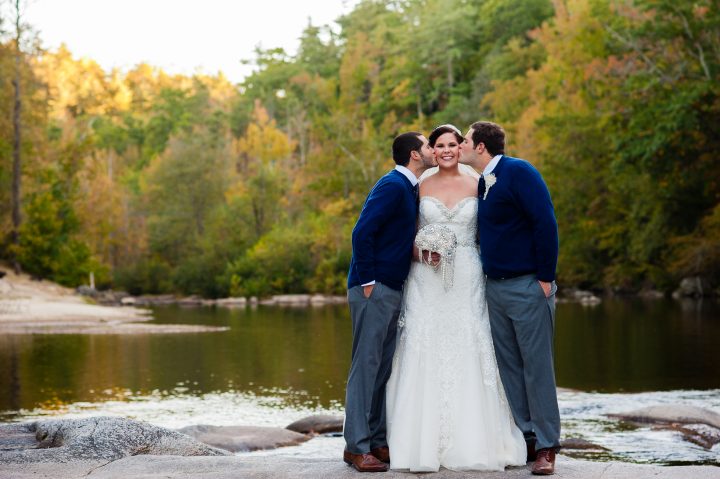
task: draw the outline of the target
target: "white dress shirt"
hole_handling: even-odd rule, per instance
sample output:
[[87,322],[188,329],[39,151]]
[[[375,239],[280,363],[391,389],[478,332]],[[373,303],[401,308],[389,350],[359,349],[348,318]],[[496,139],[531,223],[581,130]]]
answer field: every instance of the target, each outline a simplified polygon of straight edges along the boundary
[[499,162],[503,155],[502,154],[494,156],[485,168],[484,168],[483,172],[483,176],[490,174],[492,172]]

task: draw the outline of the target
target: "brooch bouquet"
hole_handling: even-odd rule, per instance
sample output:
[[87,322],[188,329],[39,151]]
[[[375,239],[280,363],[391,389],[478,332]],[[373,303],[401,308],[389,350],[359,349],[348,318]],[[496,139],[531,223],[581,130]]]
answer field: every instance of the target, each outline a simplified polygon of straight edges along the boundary
[[[420,261],[424,262],[436,270],[441,272],[444,286],[446,291],[453,286],[454,266],[454,258],[457,245],[457,238],[455,234],[452,230],[445,226],[437,224],[429,224],[420,229],[417,234],[414,242],[420,251]],[[432,263],[429,254],[426,262],[421,252],[425,250],[440,254],[440,261],[436,264]]]

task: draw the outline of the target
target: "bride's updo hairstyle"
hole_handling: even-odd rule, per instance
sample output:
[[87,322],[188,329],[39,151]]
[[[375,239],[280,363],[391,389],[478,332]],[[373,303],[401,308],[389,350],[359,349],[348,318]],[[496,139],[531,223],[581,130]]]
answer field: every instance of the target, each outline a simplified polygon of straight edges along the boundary
[[462,143],[465,139],[458,128],[451,124],[444,124],[435,128],[431,133],[428,138],[429,145],[434,148],[436,142],[438,138],[442,135],[446,133],[453,133],[458,143]]

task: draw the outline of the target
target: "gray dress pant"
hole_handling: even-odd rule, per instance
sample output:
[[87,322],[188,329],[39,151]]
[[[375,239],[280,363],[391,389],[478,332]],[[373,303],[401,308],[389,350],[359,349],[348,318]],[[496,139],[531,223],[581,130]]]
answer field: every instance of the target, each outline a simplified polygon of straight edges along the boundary
[[346,448],[350,453],[361,454],[369,453],[371,449],[386,446],[386,420],[385,391],[387,382],[390,376],[396,341],[397,322],[400,312],[402,293],[377,282],[369,298],[365,298],[362,286],[356,286],[347,291],[353,330],[352,359],[347,385],[346,394],[344,434]]
[[555,313],[555,298],[556,284],[552,283],[551,295],[547,299],[534,274],[499,281],[488,278],[486,289],[492,335],[500,374],[515,421],[528,442],[535,442],[536,449],[560,447],[560,421],[553,362],[553,344]]

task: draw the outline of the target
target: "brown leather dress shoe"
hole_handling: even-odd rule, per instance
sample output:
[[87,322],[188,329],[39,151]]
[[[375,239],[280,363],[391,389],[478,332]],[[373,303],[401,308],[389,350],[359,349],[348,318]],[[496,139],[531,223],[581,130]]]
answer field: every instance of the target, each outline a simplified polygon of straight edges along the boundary
[[387,446],[379,447],[371,450],[371,454],[379,460],[385,463],[390,463],[390,452]]
[[535,475],[550,475],[554,474],[555,457],[556,455],[555,449],[551,448],[537,450],[537,458],[533,464],[531,472]]
[[355,454],[345,450],[343,460],[349,465],[353,466],[358,472],[386,472],[388,469],[388,465],[381,461],[371,454]]

